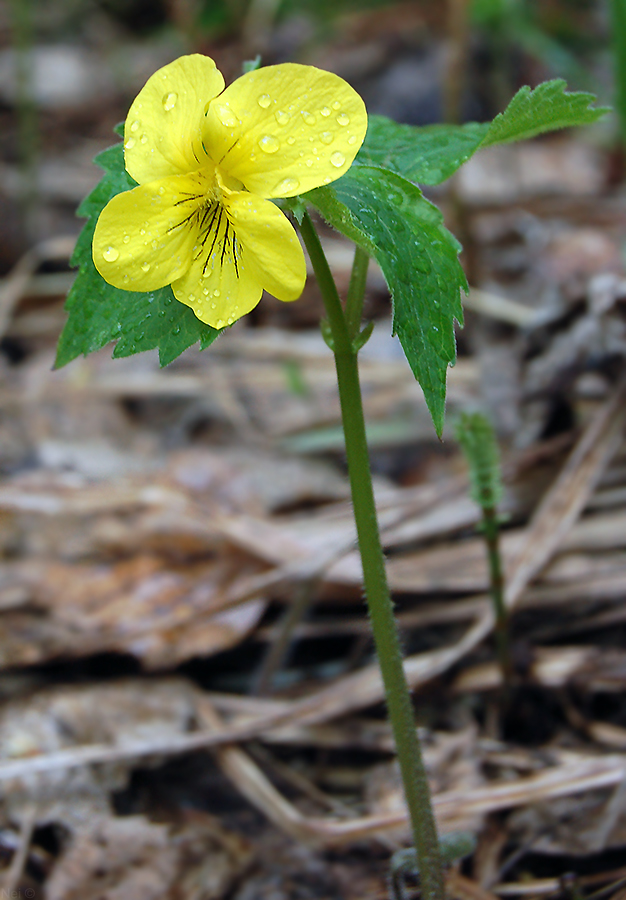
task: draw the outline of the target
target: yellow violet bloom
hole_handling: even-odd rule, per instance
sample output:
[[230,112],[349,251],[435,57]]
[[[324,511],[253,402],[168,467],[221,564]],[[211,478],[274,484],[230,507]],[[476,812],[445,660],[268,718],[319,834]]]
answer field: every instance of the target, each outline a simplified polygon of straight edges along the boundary
[[93,260],[105,281],[124,290],[144,292],[171,285],[175,297],[191,308],[200,320],[218,329],[232,323],[257,305],[264,289],[284,302],[299,298],[306,279],[304,254],[293,226],[271,199],[291,197],[336,180],[347,171],[362,143],[367,127],[367,114],[361,97],[340,77],[311,66],[287,63],[248,72],[224,90],[224,79],[211,58],[196,54],[180,58],[152,75],[131,106],[125,125],[124,148],[126,170],[139,185],[112,198],[98,218],[93,241]]

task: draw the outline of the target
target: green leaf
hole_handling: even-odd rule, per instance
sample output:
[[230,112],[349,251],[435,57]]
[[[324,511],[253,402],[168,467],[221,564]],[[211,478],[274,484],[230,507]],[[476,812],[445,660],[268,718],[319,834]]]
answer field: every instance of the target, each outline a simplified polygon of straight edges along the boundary
[[448,178],[468,159],[476,152],[489,128],[488,124],[470,123],[462,126],[446,125],[435,125],[419,127],[397,123],[382,116],[369,116],[367,135],[353,165],[380,166],[417,183],[432,185],[439,184]]
[[442,433],[445,404],[446,370],[455,360],[454,320],[463,321],[460,291],[467,291],[467,283],[458,259],[460,245],[444,226],[441,212],[423,197],[419,188],[401,176],[382,168],[355,166],[333,184],[309,192],[305,198],[317,208],[328,222],[372,254],[381,266],[393,299],[393,325],[414,374],[422,388],[438,434]]
[[99,183],[79,207],[78,214],[88,219],[79,236],[72,258],[72,265],[78,266],[79,272],[66,301],[68,319],[59,340],[55,367],[62,367],[81,354],[85,355],[101,348],[111,341],[117,342],[112,356],[121,357],[157,348],[161,365],[167,365],[190,346],[200,341],[202,349],[210,345],[220,332],[201,322],[190,309],[175,299],[169,286],[149,293],[127,292],[106,283],[94,267],[91,248],[96,221],[102,209],[112,197],[135,186],[124,167],[122,144],[120,143],[99,154],[95,161],[106,172]]
[[513,98],[504,112],[495,117],[480,145],[482,147],[528,139],[539,134],[572,126],[579,126],[593,123],[609,111],[608,107],[591,108],[591,104],[597,99],[593,94],[582,92],[570,93],[566,92],[566,82],[560,78],[541,84],[533,90],[526,86],[522,87]]
[[461,126],[439,125],[420,127],[398,124],[381,116],[371,116],[365,140],[354,165],[381,166],[417,183],[432,185],[440,183],[448,178],[480,148],[530,138],[541,133],[595,122],[608,111],[608,107],[592,108],[595,96],[584,92],[569,93],[565,91],[566,84],[561,78],[541,84],[533,90],[526,86],[517,93],[504,112],[498,115],[491,124],[469,123]]

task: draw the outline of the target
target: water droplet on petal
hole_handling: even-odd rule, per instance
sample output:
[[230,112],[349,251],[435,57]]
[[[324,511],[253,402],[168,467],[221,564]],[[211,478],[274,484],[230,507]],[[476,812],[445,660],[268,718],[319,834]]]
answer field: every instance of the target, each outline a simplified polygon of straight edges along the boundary
[[209,294],[209,290],[206,288],[203,289],[203,294],[204,296],[208,296]]
[[127,274],[125,274],[122,279],[124,283],[128,283],[129,281],[129,275]]
[[129,150],[132,149],[135,145],[135,139],[131,137],[125,142],[124,147],[124,148]]
[[158,192],[161,196],[165,194],[165,188],[164,186],[160,186],[158,189]]
[[353,135],[348,138],[348,143],[351,147],[352,146],[357,142],[357,136],[355,135]]
[[119,255],[119,251],[114,246],[108,246],[103,252],[103,258],[108,262],[113,262],[118,259]]
[[311,167],[313,166],[314,160],[310,158],[306,161],[306,163],[307,167]]
[[336,150],[330,157],[330,161],[332,165],[338,168],[342,167],[345,163],[345,158],[343,154]]
[[195,300],[196,299],[194,294],[192,293],[191,292],[188,296],[189,301],[193,303]]
[[331,112],[330,108],[325,106],[320,111],[321,115],[325,117],[328,117],[331,113]]
[[297,191],[300,185],[299,181],[292,177],[286,177],[275,186],[274,190],[277,196],[284,196],[292,192]]
[[140,142],[141,144],[145,144],[148,140],[147,134],[143,133],[140,138]]
[[349,116],[344,113],[340,113],[336,118],[337,123],[341,126],[347,126],[350,122]]
[[341,105],[339,101],[334,101],[332,104],[332,108],[336,111],[340,109]]
[[138,120],[134,120],[136,121],[133,121],[130,127],[131,132],[135,132],[139,129],[140,125],[140,121]]
[[129,243],[130,239],[130,235],[126,234],[123,238],[123,243],[125,244]]
[[280,143],[276,137],[272,135],[265,135],[258,141],[259,145],[264,152],[270,154],[274,153],[278,151],[280,147]]
[[269,94],[261,94],[257,100],[258,104],[261,108],[266,109],[270,106],[271,102],[271,98]]
[[226,323],[223,319],[217,319],[215,325],[216,328],[219,329],[225,327]]
[[169,92],[163,96],[162,101],[163,107],[165,111],[169,111],[173,109],[177,102],[178,96],[175,92]]
[[152,243],[152,248],[155,252],[158,248],[158,242],[155,240],[153,240]]
[[233,127],[241,123],[240,121],[230,108],[224,104],[215,104],[215,110],[220,121],[225,127]]
[[235,320],[235,317],[231,315],[231,316],[228,317],[227,322],[227,323],[229,326],[233,324]]
[[332,132],[324,132],[319,135],[321,141],[325,144],[328,145],[332,143],[334,139],[334,136]]
[[283,126],[287,124],[290,120],[289,114],[281,110],[276,110],[275,117],[279,125]]
[[253,152],[251,152],[250,155],[250,160],[254,162],[256,159],[256,154]]
[[315,124],[316,120],[316,117],[308,112],[304,111],[302,112],[303,118],[306,124],[311,126]]
[[142,272],[146,273],[150,270],[151,266],[149,262],[144,262],[141,266]]

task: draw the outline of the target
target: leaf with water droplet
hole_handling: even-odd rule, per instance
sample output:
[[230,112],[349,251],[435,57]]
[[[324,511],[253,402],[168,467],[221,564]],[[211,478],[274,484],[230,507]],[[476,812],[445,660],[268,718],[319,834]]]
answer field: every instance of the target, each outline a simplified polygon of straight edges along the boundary
[[393,327],[399,338],[409,363],[424,392],[437,432],[442,433],[447,369],[455,360],[454,320],[462,321],[461,292],[467,289],[465,277],[458,260],[460,246],[454,237],[445,229],[440,211],[425,199],[416,185],[386,169],[362,166],[351,168],[342,178],[327,186],[309,192],[303,196],[318,209],[330,224],[368,251],[380,264],[392,294],[394,314]]
[[607,113],[608,108],[593,108],[594,95],[583,92],[567,93],[564,80],[556,79],[541,84],[533,90],[526,86],[520,89],[503,112],[490,123],[467,123],[463,125],[434,125],[419,127],[397,123],[382,116],[373,115],[369,117],[366,137],[355,161],[355,165],[377,166],[386,168],[416,183],[434,185],[447,179],[478,150],[483,147],[527,139],[535,135],[571,126],[591,124]]

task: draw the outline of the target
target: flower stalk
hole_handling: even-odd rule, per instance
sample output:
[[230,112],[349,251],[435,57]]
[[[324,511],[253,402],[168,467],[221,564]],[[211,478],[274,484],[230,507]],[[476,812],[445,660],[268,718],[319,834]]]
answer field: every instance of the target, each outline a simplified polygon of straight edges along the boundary
[[406,799],[418,861],[423,897],[427,900],[443,900],[444,896],[441,856],[426,774],[409,691],[403,667],[399,637],[388,586],[375,506],[357,361],[359,342],[358,326],[365,282],[366,267],[364,251],[358,249],[349,296],[350,321],[344,311],[318,236],[310,216],[305,212],[300,228],[322,295],[327,317],[327,329],[335,358],[348,468],[365,592]]

